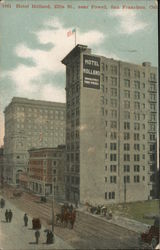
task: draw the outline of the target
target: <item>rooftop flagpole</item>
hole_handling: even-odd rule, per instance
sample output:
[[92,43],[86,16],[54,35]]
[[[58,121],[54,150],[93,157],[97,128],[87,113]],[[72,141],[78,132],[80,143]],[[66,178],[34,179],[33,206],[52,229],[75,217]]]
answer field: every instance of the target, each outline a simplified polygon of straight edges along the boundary
[[75,47],[76,45],[76,27],[75,29]]

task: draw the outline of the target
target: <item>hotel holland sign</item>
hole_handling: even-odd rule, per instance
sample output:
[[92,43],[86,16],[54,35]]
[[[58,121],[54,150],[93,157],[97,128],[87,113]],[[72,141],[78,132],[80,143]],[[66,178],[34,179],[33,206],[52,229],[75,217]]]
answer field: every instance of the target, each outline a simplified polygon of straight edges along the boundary
[[100,58],[98,57],[93,56],[89,55],[83,55],[83,86],[86,87],[91,88],[100,89]]

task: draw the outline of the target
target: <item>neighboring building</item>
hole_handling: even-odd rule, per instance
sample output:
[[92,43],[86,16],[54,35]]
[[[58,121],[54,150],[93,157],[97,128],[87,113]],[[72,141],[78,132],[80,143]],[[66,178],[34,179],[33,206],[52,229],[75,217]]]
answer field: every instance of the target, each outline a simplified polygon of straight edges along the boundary
[[119,61],[101,56],[91,54],[91,49],[83,45],[77,45],[61,62],[66,65],[66,149],[67,159],[65,173],[66,199],[71,200],[80,200],[82,203],[87,201],[92,203],[125,202],[131,201],[146,200],[154,197],[154,177],[156,170],[156,154],[155,147],[157,132],[157,68],[151,66],[150,62],[145,62],[140,65]]
[[3,171],[4,157],[4,150],[2,146],[0,149],[0,186],[3,186],[3,179],[4,181],[3,176]]
[[5,177],[8,183],[18,184],[19,180],[19,174],[25,170],[28,163],[28,151],[30,148],[51,147],[55,147],[61,144],[65,144],[65,110],[66,106],[64,103],[60,103],[45,101],[34,100],[30,100],[26,98],[22,98],[14,97],[9,105],[5,109],[4,113],[5,115],[5,128],[4,147],[5,167],[4,171]]
[[54,190],[54,197],[59,200],[64,199],[64,180],[65,158],[65,146],[63,145],[59,145],[58,147],[54,148],[47,148],[33,149],[29,150],[29,156],[30,154],[28,168],[29,185],[29,189],[36,193],[43,195],[51,195],[53,190]]
[[29,189],[29,181],[28,172],[21,172],[19,175],[19,185],[25,189]]

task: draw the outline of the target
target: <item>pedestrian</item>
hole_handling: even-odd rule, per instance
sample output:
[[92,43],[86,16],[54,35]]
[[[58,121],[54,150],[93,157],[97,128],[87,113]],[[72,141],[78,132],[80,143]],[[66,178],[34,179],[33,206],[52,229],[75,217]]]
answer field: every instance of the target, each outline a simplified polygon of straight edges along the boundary
[[72,213],[73,209],[73,205],[71,204],[69,208],[69,212]]
[[52,244],[54,240],[54,236],[52,231],[50,230],[48,230],[47,233],[46,238],[47,236],[46,243],[47,244]]
[[8,213],[9,213],[7,209],[6,208],[5,214],[5,218],[7,223],[8,221],[9,217],[8,219],[9,215]]
[[5,201],[2,197],[1,199],[1,203],[0,201],[1,208],[4,208],[5,204]]
[[11,222],[13,215],[13,214],[11,210],[11,208],[8,213],[8,221]]
[[36,243],[37,245],[39,240],[40,234],[39,230],[36,230],[35,233]]
[[26,213],[24,215],[24,224],[26,228],[28,224],[28,217]]

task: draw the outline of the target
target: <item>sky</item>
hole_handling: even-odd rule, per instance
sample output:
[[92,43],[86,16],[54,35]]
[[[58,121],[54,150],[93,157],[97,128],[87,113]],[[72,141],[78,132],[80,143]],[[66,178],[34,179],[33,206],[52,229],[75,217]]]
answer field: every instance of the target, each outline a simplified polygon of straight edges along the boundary
[[[145,61],[150,61],[153,66],[158,66],[158,24],[156,2],[155,0],[133,1],[135,0],[102,0],[84,1],[73,0],[67,1],[45,0],[41,1],[37,0],[30,0],[26,1],[20,0],[3,0],[0,4],[0,147],[3,143],[4,131],[4,119],[3,112],[5,108],[11,101],[14,96],[25,97],[32,99],[45,100],[60,102],[65,102],[65,66],[60,62],[65,56],[75,45],[74,34],[67,38],[67,32],[76,28],[77,40],[77,44],[82,44],[86,45],[92,49],[92,53],[105,56],[109,58],[140,64]],[[41,5],[50,5],[50,9],[44,8],[32,8],[32,4]],[[29,4],[29,8],[16,8],[16,4]],[[94,6],[105,6],[105,9],[91,8]],[[132,9],[136,6],[141,6],[146,7],[143,9]],[[56,3],[65,7],[63,8],[55,8]],[[88,6],[88,8],[78,8],[83,5]],[[130,9],[122,8],[129,5]],[[67,5],[72,5],[72,8],[67,8]],[[7,4],[12,8],[6,7]]]

